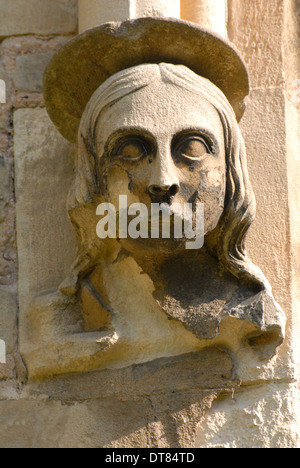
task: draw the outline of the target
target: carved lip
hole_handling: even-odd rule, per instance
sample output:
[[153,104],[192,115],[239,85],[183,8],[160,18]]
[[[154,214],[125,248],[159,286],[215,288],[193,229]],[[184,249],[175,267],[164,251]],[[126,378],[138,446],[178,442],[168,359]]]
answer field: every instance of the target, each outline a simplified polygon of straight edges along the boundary
[[221,89],[231,104],[236,114],[237,120],[241,119],[245,109],[244,99],[249,94],[249,78],[246,66],[237,50],[231,43],[220,36],[193,23],[170,18],[156,18],[148,17],[122,22],[108,23],[89,30],[77,36],[62,47],[54,56],[46,70],[44,78],[44,95],[47,109],[50,117],[62,135],[70,141],[75,142],[79,123],[83,112],[94,91],[107,79],[116,73],[139,64],[164,62],[185,65],[196,73],[208,79]]

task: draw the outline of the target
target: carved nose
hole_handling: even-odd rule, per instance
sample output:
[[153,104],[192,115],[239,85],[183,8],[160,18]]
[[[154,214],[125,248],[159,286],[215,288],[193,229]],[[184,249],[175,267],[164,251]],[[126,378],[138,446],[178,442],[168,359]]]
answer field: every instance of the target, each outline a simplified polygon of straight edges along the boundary
[[179,187],[176,183],[172,185],[150,185],[148,189],[150,194],[154,196],[159,197],[170,196],[168,197],[174,196],[178,193],[179,189]]

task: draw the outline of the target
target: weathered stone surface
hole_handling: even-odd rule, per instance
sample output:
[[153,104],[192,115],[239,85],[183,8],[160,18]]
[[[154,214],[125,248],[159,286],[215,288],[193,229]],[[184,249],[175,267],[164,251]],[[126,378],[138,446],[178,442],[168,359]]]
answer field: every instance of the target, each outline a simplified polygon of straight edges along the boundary
[[15,361],[12,355],[6,357],[6,363],[4,364],[0,364],[0,381],[4,380],[13,379],[16,377],[15,368]]
[[10,401],[0,402],[0,448],[97,448],[118,446],[132,448],[158,446],[164,427],[160,432],[156,431],[156,426],[150,401],[146,399],[132,400],[123,402],[112,398],[101,401],[93,400],[80,403],[76,402],[70,405],[63,405],[59,402],[51,401],[46,403],[41,401],[29,400]]
[[[21,400],[0,402],[0,447],[73,448],[119,447],[124,448],[173,448],[177,447],[226,448],[299,448],[299,438],[297,434],[297,422],[289,404],[289,399],[297,397],[295,385],[279,382],[239,390],[228,394],[222,393],[219,399],[215,400],[220,392],[206,391],[198,389],[176,392],[159,393],[155,395],[129,396],[121,398],[112,396],[104,399],[74,400],[58,400],[31,396],[23,394]],[[13,387],[9,393],[13,398]]]
[[295,312],[293,319],[294,345],[294,352],[296,359],[297,367],[300,371],[300,315],[298,312],[300,309],[300,264],[299,260],[300,256],[300,196],[299,185],[300,163],[299,153],[300,141],[300,68],[299,55],[300,33],[300,5],[299,1],[285,2],[286,28],[284,51],[284,60],[286,72],[286,92],[287,96],[285,117],[286,115],[287,141],[287,164],[289,195],[289,203],[291,234],[292,297],[293,309]]
[[[283,156],[286,150],[286,131],[285,122],[277,117],[284,114],[285,98],[283,91],[279,89],[271,89],[269,90],[258,90],[252,91],[244,119],[242,121],[241,126],[247,149],[250,177],[253,182],[253,186],[257,202],[257,209],[256,220],[248,236],[247,243],[251,257],[264,271],[273,287],[275,297],[287,311],[290,307],[289,291],[290,263],[289,248],[290,250],[289,225],[288,189],[286,160]],[[261,249],[261,244],[268,245],[267,249]],[[263,125],[254,125],[259,121]]]
[[15,292],[12,292],[9,287],[0,286],[0,339],[4,340],[6,344],[6,352],[9,353],[13,352],[16,340],[16,332],[17,310],[16,297]]
[[7,97],[8,93],[7,85],[9,80],[9,78],[5,70],[1,58],[0,60],[0,132],[7,132],[8,126],[8,110],[9,106],[4,104],[4,103],[8,101]]
[[[291,24],[285,29],[285,15],[288,10],[294,21],[296,21],[296,2],[284,3],[280,1],[261,1],[249,3],[243,0],[230,0],[229,5],[229,37],[239,49],[249,68],[250,81],[252,89],[244,117],[241,122],[241,129],[246,143],[249,171],[257,201],[257,216],[247,240],[247,247],[253,261],[261,267],[271,283],[275,297],[286,311],[288,319],[287,338],[279,353],[289,368],[293,360],[292,329],[290,325],[295,323],[298,306],[293,308],[291,291],[293,287],[290,227],[291,223],[290,212],[294,213],[289,192],[292,185],[288,180],[292,174],[297,174],[295,163],[292,163],[293,169],[288,173],[288,164],[292,154],[288,147],[298,148],[295,138],[296,132],[292,130],[291,122],[287,123],[287,97],[285,93],[284,77],[289,87],[298,76],[293,67],[298,60],[293,59],[295,52],[290,52],[294,44],[298,44],[294,34],[289,43],[285,65],[283,50],[284,36],[292,30]],[[268,249],[260,248],[263,243],[268,243]],[[289,99],[296,89],[288,92]],[[294,125],[296,121],[295,113],[292,119]],[[291,130],[294,137],[288,136]],[[293,78],[289,78],[292,70]],[[298,25],[293,27],[298,30]]]
[[34,54],[29,54],[18,56],[16,60],[16,68],[14,74],[14,80],[15,86],[17,91],[36,92],[41,92],[43,88],[43,77],[45,69],[49,63],[53,55],[53,52],[48,52],[44,53]]
[[194,447],[197,433],[197,428],[216,397],[222,392],[231,392],[239,384],[232,379],[232,363],[227,353],[217,349],[208,349],[201,352],[180,357],[157,360],[153,362],[118,370],[110,370],[78,376],[69,376],[27,386],[19,401],[0,403],[0,447],[7,447],[93,447],[118,447],[127,448],[160,447]]
[[18,383],[15,379],[11,379],[11,380],[0,381],[0,402],[11,400],[16,400],[19,398]]
[[76,375],[57,377],[38,384],[31,383],[29,387],[31,396],[39,396],[48,395],[52,398],[62,401],[83,400],[97,398],[117,397],[124,399],[136,396],[150,396],[156,394],[167,394],[171,392],[183,392],[192,389],[229,389],[238,386],[238,381],[234,381],[234,374],[233,365],[228,353],[218,348],[208,348],[201,351],[168,358],[163,358],[121,369],[107,370]]
[[272,86],[282,86],[284,82],[282,45],[284,30],[284,3],[280,0],[268,1],[260,0],[250,2],[246,0],[229,0],[229,11],[228,34],[229,38],[238,48],[249,68],[251,84],[252,88],[262,88]]
[[44,109],[22,109],[15,112],[14,119],[15,153],[16,192],[17,204],[17,225],[19,264],[19,288],[21,309],[38,292],[57,287],[64,276],[74,256],[74,237],[66,215],[66,201],[68,189],[72,178],[72,147],[61,138],[49,120]]
[[[234,62],[244,68],[231,46],[217,37],[183,22],[145,19],[138,21],[107,25],[82,35],[69,43],[57,53],[46,72],[46,99],[50,115],[63,133],[70,131],[70,114],[79,121],[80,114],[73,113],[72,98],[77,110],[86,107],[80,122],[74,177],[69,198],[69,213],[80,242],[80,249],[67,281],[60,291],[75,300],[80,287],[85,312],[86,330],[96,332],[87,336],[78,321],[66,326],[74,303],[64,303],[56,294],[37,297],[26,313],[28,335],[21,348],[31,379],[70,372],[81,372],[112,365],[124,366],[164,356],[178,355],[210,345],[221,345],[235,353],[248,346],[248,351],[256,351],[258,360],[271,359],[284,337],[284,315],[269,293],[268,298],[256,297],[258,290],[267,290],[267,281],[247,259],[245,251],[235,257],[224,240],[230,238],[238,253],[244,235],[253,218],[255,205],[247,175],[243,143],[235,116],[225,96],[217,91],[214,84],[185,66],[165,63],[157,64],[141,64],[113,75],[95,90],[91,99],[81,90],[98,85],[99,75],[103,79],[103,67],[83,82],[77,99],[73,99],[79,90],[74,80],[84,78],[70,66],[76,55],[76,66],[86,73],[99,57],[99,39],[111,41],[120,46],[119,39],[130,38],[135,47],[144,41],[147,33],[184,30],[207,46],[206,53],[201,49],[208,70],[213,69],[214,78],[223,77],[222,66],[227,70],[229,64],[208,63],[209,51],[226,51]],[[95,215],[99,201],[111,202],[117,210],[119,195],[144,203],[148,210],[152,202],[167,202],[172,210],[192,200],[205,204],[204,229],[207,246],[197,245],[197,255],[188,254],[183,237],[178,241],[171,235],[165,240],[134,237],[115,234],[109,244],[97,237]],[[85,284],[91,284],[91,276],[95,268],[99,277],[103,277],[103,288],[90,288],[91,298],[86,297]],[[124,140],[133,139],[134,144],[123,144],[134,156],[123,154],[111,135],[117,135],[121,128]],[[204,121],[210,130],[200,131],[203,144],[189,129],[203,129]],[[199,163],[192,166],[185,153],[187,141],[192,160]],[[101,307],[110,313],[103,319],[96,314]],[[62,70],[67,71],[70,87],[66,88],[66,74],[62,77]],[[131,38],[132,31],[142,31],[141,36]],[[178,61],[182,52],[173,51]],[[232,92],[236,92],[236,83],[231,82]],[[221,263],[226,273],[219,275]],[[192,58],[200,59],[193,49]],[[143,155],[137,142],[142,141]],[[119,57],[109,57],[113,64]],[[102,330],[103,325],[111,325],[108,330]],[[135,133],[135,128],[140,128],[138,138]],[[243,209],[235,209],[242,203]],[[226,227],[220,224],[226,219]]]
[[0,37],[29,34],[31,33],[43,35],[60,34],[75,32],[77,28],[77,0],[27,0],[25,5],[23,0],[0,0]]
[[198,432],[196,447],[203,448],[300,448],[300,442],[298,429],[299,423],[295,409],[289,402],[298,402],[298,393],[297,386],[293,383],[275,382],[252,388],[242,388],[233,395],[216,401],[208,412],[206,418]]
[[4,151],[0,153],[0,222],[2,223],[4,220],[5,213],[4,212],[5,207],[9,200],[10,196],[9,192],[11,172],[11,168],[10,165],[7,160],[3,155]]

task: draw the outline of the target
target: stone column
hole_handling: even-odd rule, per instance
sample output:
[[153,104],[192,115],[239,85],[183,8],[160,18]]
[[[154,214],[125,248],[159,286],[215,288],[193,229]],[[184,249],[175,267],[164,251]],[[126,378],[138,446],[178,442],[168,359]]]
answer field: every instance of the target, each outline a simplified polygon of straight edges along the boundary
[[103,0],[78,0],[79,32],[81,32],[104,23],[112,21],[120,21],[147,16],[159,16],[180,18],[180,0]]
[[181,17],[182,19],[197,23],[202,26],[212,30],[216,32],[225,37],[227,36],[227,0],[181,0]]
[[[254,261],[266,274],[272,286],[274,295],[283,308],[287,317],[286,338],[277,355],[267,366],[263,365],[257,376],[250,372],[244,373],[242,390],[233,397],[214,404],[199,433],[198,444],[202,447],[234,446],[237,440],[243,447],[299,447],[299,403],[300,335],[299,312],[300,298],[299,257],[300,253],[299,234],[299,175],[300,99],[299,32],[300,6],[297,0],[286,2],[280,0],[264,1],[228,0],[228,36],[239,50],[249,69],[251,89],[246,111],[241,123],[241,129],[246,143],[249,171],[257,202],[257,217],[247,241],[249,254]],[[265,242],[266,248],[261,247]]]

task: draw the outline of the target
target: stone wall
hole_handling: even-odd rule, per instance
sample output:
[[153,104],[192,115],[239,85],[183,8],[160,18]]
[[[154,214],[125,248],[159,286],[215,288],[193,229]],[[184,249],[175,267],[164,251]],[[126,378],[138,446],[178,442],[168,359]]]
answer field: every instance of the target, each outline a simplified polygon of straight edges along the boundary
[[[21,248],[17,254],[16,235],[16,185],[15,164],[18,154],[17,143],[19,134],[22,141],[19,146],[25,145],[25,149],[29,151],[23,154],[23,164],[28,165],[30,147],[26,146],[27,137],[18,127],[19,120],[21,128],[30,120],[29,135],[33,131],[38,138],[49,131],[44,124],[46,119],[42,94],[43,84],[43,73],[54,52],[73,35],[77,33],[77,0],[26,0],[26,9],[23,0],[0,0],[0,78],[6,83],[6,103],[0,106],[0,274],[0,338],[6,342],[7,364],[1,365],[0,376],[0,399],[15,398],[26,376],[26,370],[19,352],[19,308],[18,257],[21,253]],[[23,174],[32,194],[25,194],[23,200],[39,195],[34,174],[37,161],[32,161],[32,166],[27,173],[21,167],[19,174]],[[32,219],[23,217],[27,232],[32,232]],[[52,187],[49,173],[45,173],[44,188]],[[49,161],[47,149],[41,141],[39,156],[43,153]],[[42,233],[36,231],[36,237],[31,239],[33,247]],[[45,278],[49,269],[49,264],[43,273],[39,272],[40,278]],[[54,140],[58,137],[55,130]],[[41,166],[37,169],[41,175]],[[45,214],[48,206],[44,206]],[[19,185],[23,182],[19,180]],[[28,270],[25,275],[29,275]]]
[[[249,68],[251,81],[251,92],[246,113],[241,125],[247,148],[250,173],[258,204],[257,219],[247,242],[254,262],[260,266],[270,281],[276,298],[286,312],[288,320],[286,341],[275,358],[258,369],[248,360],[246,365],[241,352],[240,366],[235,369],[243,383],[235,381],[231,364],[221,352],[211,355],[200,352],[196,363],[189,355],[184,365],[178,358],[162,363],[178,377],[177,382],[159,373],[159,363],[100,373],[55,378],[45,382],[28,382],[27,370],[20,351],[25,324],[22,312],[34,296],[41,291],[56,289],[67,273],[74,256],[75,238],[66,215],[66,198],[72,175],[73,147],[60,136],[47,116],[42,95],[43,72],[54,52],[77,32],[77,0],[26,0],[26,9],[23,0],[0,0],[0,78],[6,82],[6,104],[0,104],[0,338],[6,342],[6,365],[0,365],[0,447],[11,447],[295,447],[299,446],[299,415],[295,362],[300,362],[299,279],[299,158],[298,154],[299,124],[299,100],[295,99],[300,72],[298,63],[300,7],[299,0],[229,0],[226,19],[222,12],[222,24],[228,24],[227,34],[241,52]],[[195,1],[182,0],[182,15],[185,19],[202,21]],[[225,370],[223,380],[205,377],[213,371],[206,362],[223,365]],[[184,373],[187,361],[192,375],[193,389],[189,387],[190,375]]]

